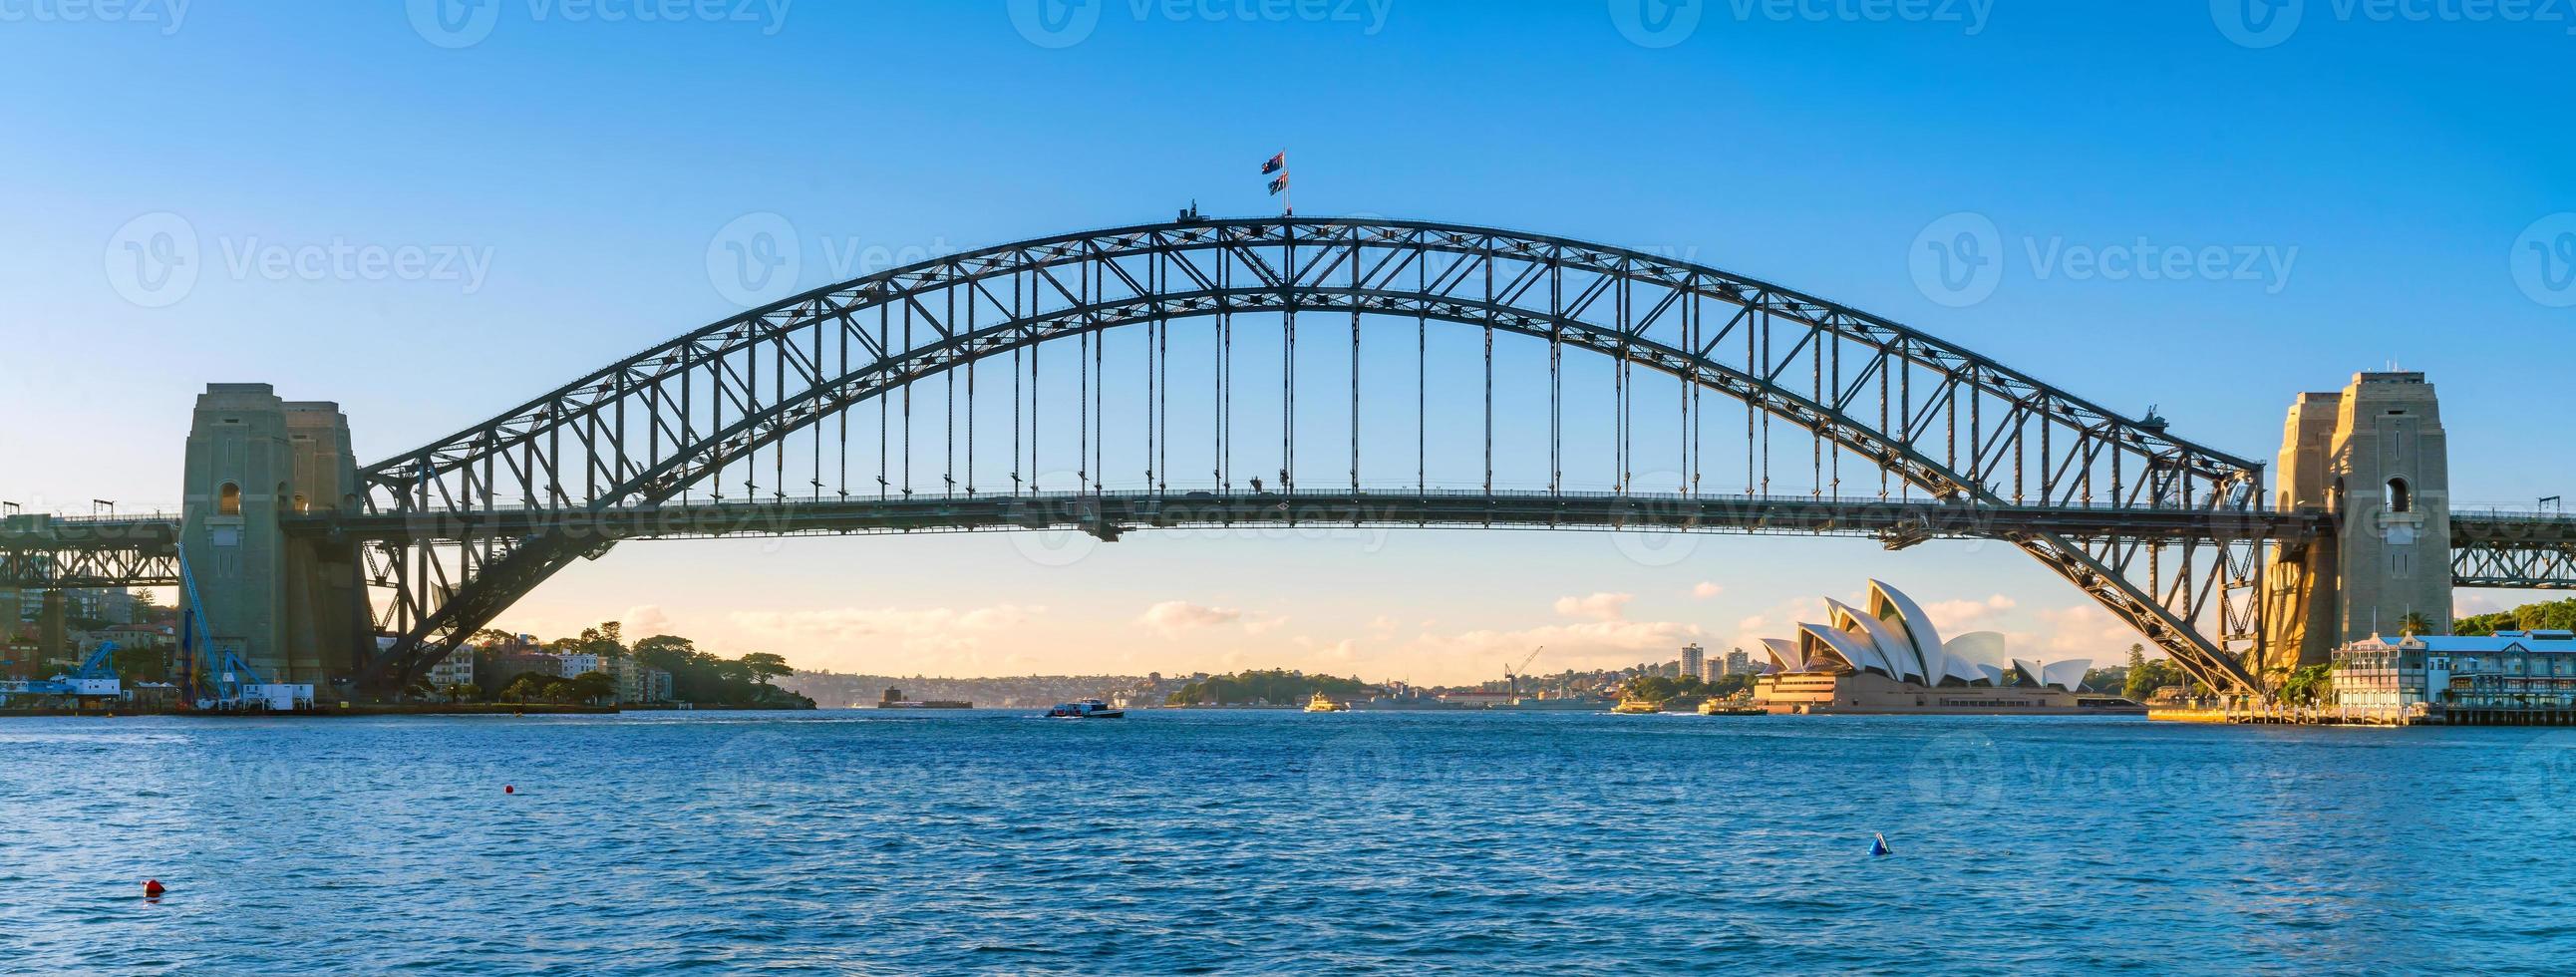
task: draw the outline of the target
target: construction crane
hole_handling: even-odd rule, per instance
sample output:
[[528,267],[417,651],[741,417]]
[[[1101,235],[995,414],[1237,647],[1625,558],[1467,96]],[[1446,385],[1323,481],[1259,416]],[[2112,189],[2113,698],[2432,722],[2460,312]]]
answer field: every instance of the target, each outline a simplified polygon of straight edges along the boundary
[[176,679],[182,702],[201,710],[230,711],[259,708],[283,711],[313,706],[312,685],[269,683],[243,661],[234,647],[216,642],[204,614],[188,556],[183,549],[178,557],[187,610],[181,621],[180,649],[176,659]]
[[118,646],[113,642],[102,642],[73,671],[44,680],[0,681],[0,703],[4,703],[12,696],[23,696],[78,700],[116,699],[122,696],[121,681],[113,666]]
[[1544,648],[1543,645],[1536,648],[1521,662],[1516,670],[1514,666],[1508,663],[1504,665],[1504,671],[1512,694],[1516,696],[1520,694],[1520,680],[1527,676],[1530,665]]

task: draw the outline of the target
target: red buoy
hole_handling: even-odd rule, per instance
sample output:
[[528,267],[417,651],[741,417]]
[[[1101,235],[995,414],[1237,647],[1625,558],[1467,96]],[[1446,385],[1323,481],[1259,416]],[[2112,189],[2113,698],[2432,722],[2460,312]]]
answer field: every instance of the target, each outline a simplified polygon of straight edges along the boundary
[[512,785],[505,785],[504,790],[505,794],[515,794],[515,787]]
[[164,885],[156,880],[147,880],[144,886],[144,894],[149,898],[156,898],[162,896],[165,892]]

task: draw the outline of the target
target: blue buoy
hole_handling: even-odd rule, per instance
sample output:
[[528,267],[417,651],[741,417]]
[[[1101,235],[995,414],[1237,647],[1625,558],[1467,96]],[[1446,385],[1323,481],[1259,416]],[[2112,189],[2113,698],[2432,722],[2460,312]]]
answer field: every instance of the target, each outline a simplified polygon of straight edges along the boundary
[[1887,856],[1893,854],[1882,833],[1874,833],[1874,841],[1871,853],[1874,856]]

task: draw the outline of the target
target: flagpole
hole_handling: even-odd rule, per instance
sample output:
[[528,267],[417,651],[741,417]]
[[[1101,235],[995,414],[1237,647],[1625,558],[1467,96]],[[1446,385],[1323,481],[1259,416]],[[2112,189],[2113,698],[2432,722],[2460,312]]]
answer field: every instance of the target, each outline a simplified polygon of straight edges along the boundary
[[1283,202],[1283,216],[1292,218],[1294,213],[1293,202],[1293,181],[1290,170],[1285,163],[1285,157],[1286,151],[1283,147],[1279,154],[1283,161],[1282,176],[1284,183],[1282,192]]

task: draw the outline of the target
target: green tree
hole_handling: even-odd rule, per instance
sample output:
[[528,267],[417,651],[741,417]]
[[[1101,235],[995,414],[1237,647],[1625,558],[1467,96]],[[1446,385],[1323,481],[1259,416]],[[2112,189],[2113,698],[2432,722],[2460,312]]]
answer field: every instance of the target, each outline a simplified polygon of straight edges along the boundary
[[599,671],[583,672],[571,680],[572,691],[571,698],[594,703],[614,698],[617,688],[615,679],[609,674]]
[[2123,680],[2122,693],[2126,698],[2144,702],[2153,696],[2157,690],[2165,687],[2186,685],[2189,681],[2187,675],[2169,659],[2162,658],[2145,660],[2142,649]]
[[2428,616],[2420,612],[2409,612],[2399,618],[2398,627],[2401,634],[2416,635],[2427,635],[2436,633],[2436,625]]
[[757,684],[767,685],[772,678],[793,676],[796,670],[789,666],[783,657],[772,653],[747,653],[738,660],[742,668]]
[[2331,689],[2330,664],[2320,663],[2299,668],[2289,672],[2278,688],[2282,700],[2295,705],[2316,705],[2329,695]]

